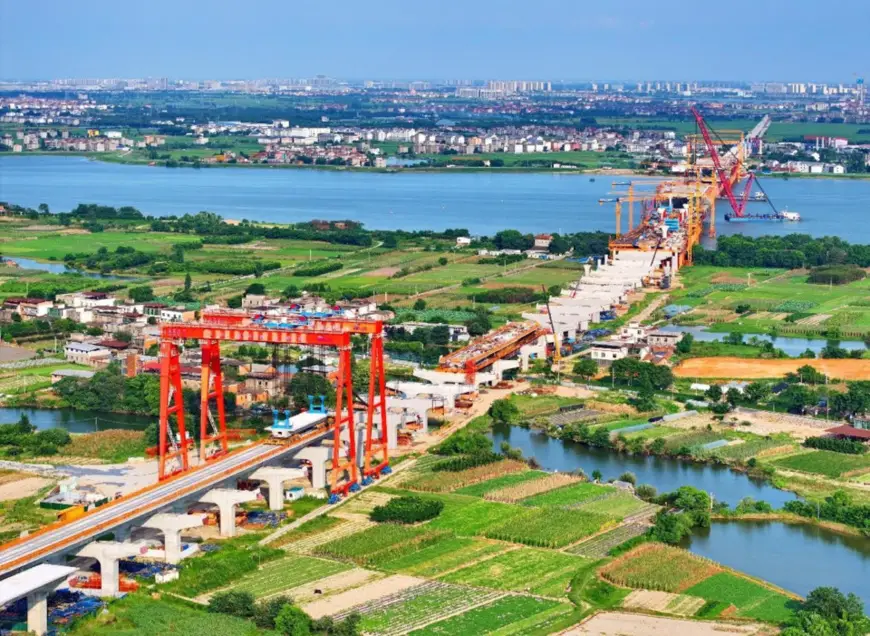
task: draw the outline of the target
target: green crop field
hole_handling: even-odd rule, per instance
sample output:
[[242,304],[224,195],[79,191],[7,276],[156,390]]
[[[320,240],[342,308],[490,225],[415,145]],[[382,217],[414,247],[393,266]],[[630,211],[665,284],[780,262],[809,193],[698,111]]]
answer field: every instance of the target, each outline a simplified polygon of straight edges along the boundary
[[510,474],[492,479],[459,489],[453,492],[459,494],[481,497],[490,492],[522,483],[542,477],[546,475],[544,471],[531,470],[523,472]]
[[518,506],[508,504],[478,500],[472,503],[455,506],[448,504],[439,516],[427,525],[432,528],[436,528],[449,530],[460,536],[472,536],[486,533],[490,528],[510,523],[510,521],[523,516],[526,510]]
[[771,463],[780,468],[824,475],[828,477],[835,478],[847,472],[863,469],[870,469],[870,455],[852,455],[823,450],[814,450],[809,452],[793,455],[775,460]]
[[540,547],[555,548],[564,547],[598,531],[612,519],[606,516],[582,511],[549,507],[542,509],[527,510],[525,514],[512,519],[500,525],[488,528],[484,534],[490,538]]
[[412,636],[466,636],[470,634],[492,634],[509,635],[523,633],[528,633],[528,629],[546,618],[550,618],[555,613],[566,613],[572,610],[569,605],[549,600],[523,596],[507,596],[490,603],[411,632]]
[[411,553],[406,554],[384,561],[379,564],[382,569],[420,576],[435,577],[448,571],[461,567],[469,562],[502,552],[509,548],[506,544],[487,540],[467,537],[448,537],[442,538],[437,542]]
[[572,555],[546,550],[527,548],[519,548],[471,565],[451,573],[441,579],[446,582],[511,591],[523,591],[556,597],[565,596],[569,583],[576,575],[593,567],[597,562]]
[[576,398],[564,397],[552,395],[540,395],[536,397],[529,395],[519,395],[515,394],[510,397],[511,402],[518,408],[523,416],[528,417],[533,417],[557,412],[561,406],[574,406],[582,403],[582,401]]
[[616,492],[613,487],[600,485],[588,482],[581,482],[538,494],[523,500],[522,504],[526,506],[571,506],[595,498]]
[[410,527],[391,524],[379,524],[358,533],[338,539],[317,547],[315,552],[324,556],[350,560],[360,563],[367,563],[384,551],[392,551],[393,556],[399,555],[395,551],[401,546],[411,542],[415,542],[425,539],[424,535],[430,535],[434,534],[426,527]]
[[350,569],[349,564],[328,560],[315,558],[299,555],[293,555],[285,558],[270,562],[255,572],[244,577],[233,585],[233,589],[249,592],[258,598],[272,595],[276,593]]
[[399,626],[406,630],[433,622],[442,617],[460,613],[466,609],[492,600],[498,593],[490,591],[440,583],[427,583],[407,589],[399,593],[372,603],[373,611],[364,611],[360,627],[364,632],[374,634],[393,631]]
[[611,518],[617,518],[621,519],[625,517],[639,512],[649,506],[645,502],[634,496],[628,493],[622,492],[618,492],[600,499],[595,499],[579,505],[577,509],[584,512],[601,514]]
[[680,448],[685,447],[692,449],[705,444],[723,439],[727,439],[728,435],[722,432],[708,431],[696,431],[668,437],[666,443],[666,449],[670,451],[674,451]]
[[736,606],[738,615],[773,622],[782,622],[792,617],[797,603],[784,595],[743,577],[727,572],[720,572],[685,590],[685,594],[703,598],[709,601],[720,601]]
[[630,440],[635,439],[653,440],[660,438],[668,438],[669,436],[683,432],[683,429],[665,426],[655,426],[651,428],[633,432],[625,433],[625,437]]

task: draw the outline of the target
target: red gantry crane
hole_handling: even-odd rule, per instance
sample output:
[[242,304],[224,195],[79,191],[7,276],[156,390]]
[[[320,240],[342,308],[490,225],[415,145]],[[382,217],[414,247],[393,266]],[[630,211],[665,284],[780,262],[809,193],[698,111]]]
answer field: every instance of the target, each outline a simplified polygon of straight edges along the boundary
[[[364,474],[369,479],[389,471],[387,450],[386,419],[386,402],[384,393],[382,327],[373,322],[367,327],[349,325],[343,320],[323,320],[290,329],[244,324],[246,318],[227,314],[222,321],[213,315],[214,322],[192,323],[167,323],[160,326],[161,337],[159,462],[158,477],[161,482],[176,474],[190,470],[189,453],[190,442],[186,428],[181,375],[180,346],[185,340],[194,339],[200,341],[202,349],[202,413],[200,423],[200,458],[206,462],[220,458],[229,451],[223,402],[223,385],[220,361],[220,342],[246,342],[264,345],[313,346],[337,348],[339,354],[333,442],[331,492],[344,494],[358,487],[353,411],[354,397],[351,372],[351,329],[363,330],[372,333],[372,364],[365,439],[366,457]],[[373,428],[374,410],[379,407],[381,415],[379,436],[375,439]],[[340,435],[345,426],[350,434],[346,453],[342,447]],[[373,456],[378,450],[382,455],[377,465],[373,465]],[[210,412],[212,401],[216,404],[217,419]],[[173,414],[178,434],[173,434],[171,418]],[[346,472],[348,480],[340,486],[338,481]]]

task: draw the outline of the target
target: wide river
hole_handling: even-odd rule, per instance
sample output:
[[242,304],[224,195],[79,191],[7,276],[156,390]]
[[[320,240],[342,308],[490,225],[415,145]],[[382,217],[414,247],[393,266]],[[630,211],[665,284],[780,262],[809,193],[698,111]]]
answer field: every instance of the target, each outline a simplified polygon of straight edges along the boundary
[[[771,582],[803,596],[818,586],[834,586],[861,597],[866,606],[870,606],[870,591],[866,584],[870,579],[870,538],[846,536],[807,524],[792,525],[778,522],[729,521],[713,523],[711,528],[698,530],[685,542],[685,547],[698,554]],[[535,457],[544,469],[566,472],[581,468],[588,474],[597,469],[605,479],[616,478],[625,471],[634,472],[639,482],[653,485],[661,492],[671,491],[683,485],[691,485],[711,493],[716,499],[734,505],[743,497],[762,499],[777,507],[796,497],[792,493],[779,490],[764,481],[755,480],[727,468],[666,458],[632,456],[554,439],[536,431],[520,427],[497,426],[491,435],[494,449],[498,451],[503,440],[522,450],[526,457]]]
[[[546,173],[433,172],[376,173],[304,169],[254,168],[171,168],[105,163],[76,156],[0,156],[0,200],[33,207],[46,202],[53,211],[67,211],[82,201],[115,206],[130,205],[155,216],[213,211],[227,218],[275,222],[299,222],[315,218],[359,220],[372,229],[441,229],[461,226],[475,233],[490,234],[501,229],[514,228],[524,232],[613,230],[613,204],[599,205],[598,200],[608,195],[613,177]],[[720,234],[739,233],[750,234],[803,232],[818,236],[838,234],[853,242],[870,243],[870,180],[794,179],[765,179],[764,186],[778,207],[800,212],[805,220],[800,223],[778,223],[726,224],[723,218],[728,203],[723,200],[717,207]],[[764,209],[766,205],[752,202],[753,209]]]

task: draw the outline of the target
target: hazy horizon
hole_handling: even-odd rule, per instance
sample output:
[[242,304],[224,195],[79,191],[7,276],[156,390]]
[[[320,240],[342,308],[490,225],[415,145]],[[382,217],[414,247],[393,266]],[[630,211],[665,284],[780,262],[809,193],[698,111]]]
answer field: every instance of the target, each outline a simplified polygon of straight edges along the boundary
[[88,0],[72,5],[55,0],[43,0],[39,12],[24,3],[0,1],[0,22],[6,26],[0,45],[0,78],[28,81],[62,78],[156,77],[221,80],[305,77],[321,74],[344,79],[541,79],[555,81],[638,81],[642,80],[703,81],[812,81],[848,84],[870,74],[870,49],[857,29],[870,21],[870,3],[860,0],[830,0],[820,12],[818,3],[800,0],[788,4],[742,0],[707,6],[683,0],[644,1],[622,0],[586,5],[568,0],[548,0],[531,4],[517,0],[464,2],[443,0],[432,8],[391,0],[358,3],[342,0],[325,5],[293,4],[271,0],[244,5],[223,0],[203,4],[154,0],[144,5]]

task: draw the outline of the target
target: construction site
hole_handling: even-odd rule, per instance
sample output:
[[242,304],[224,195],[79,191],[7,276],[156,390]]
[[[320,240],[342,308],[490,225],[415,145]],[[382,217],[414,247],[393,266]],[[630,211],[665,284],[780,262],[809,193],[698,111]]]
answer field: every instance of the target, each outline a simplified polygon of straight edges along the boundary
[[[26,613],[29,631],[46,634],[49,614],[55,621],[95,609],[92,596],[112,597],[137,589],[131,571],[171,580],[180,561],[207,548],[211,540],[234,537],[240,529],[276,527],[286,520],[285,503],[309,495],[335,504],[392,473],[391,458],[428,447],[431,417],[443,422],[471,412],[483,394],[494,388],[510,390],[515,377],[539,360],[559,362],[562,356],[576,352],[582,343],[610,333],[606,323],[625,313],[644,290],[667,290],[681,267],[692,264],[692,250],[704,234],[715,236],[716,201],[724,195],[733,209],[726,220],[790,220],[781,215],[761,217],[745,212],[755,178],[745,170],[745,160],[770,124],[766,117],[748,136],[714,140],[698,111],[694,111],[700,130],[680,180],[617,182],[614,199],[616,225],[608,253],[585,260],[577,279],[522,316],[523,322],[509,322],[444,355],[434,368],[414,367],[410,378],[387,380],[384,323],[379,319],[353,318],[296,307],[236,310],[208,306],[196,320],[162,322],[159,327],[160,412],[154,483],[108,499],[69,499],[56,523],[0,546],[0,604]],[[246,441],[227,425],[222,348],[247,343],[271,349],[273,360],[287,359],[291,349],[319,360],[336,394],[333,403],[312,392],[306,409],[275,410],[263,434]],[[199,422],[193,421],[183,398],[184,373],[192,364],[199,370]],[[353,365],[364,365],[368,371],[368,385],[353,386]],[[59,603],[52,591],[64,582],[72,592]],[[738,201],[733,189],[742,179],[748,181]],[[362,353],[354,351],[354,341],[365,340]],[[249,508],[256,500],[266,505],[258,511]],[[623,232],[622,213],[627,212],[627,227]]]

